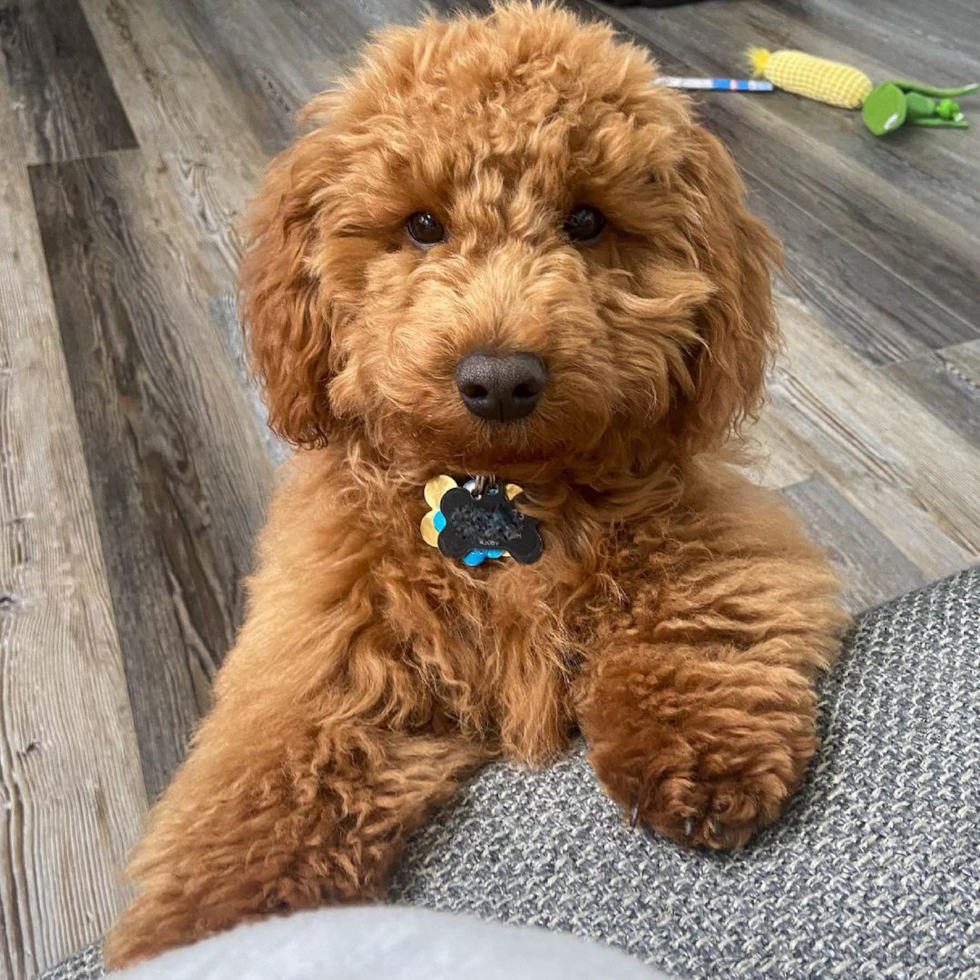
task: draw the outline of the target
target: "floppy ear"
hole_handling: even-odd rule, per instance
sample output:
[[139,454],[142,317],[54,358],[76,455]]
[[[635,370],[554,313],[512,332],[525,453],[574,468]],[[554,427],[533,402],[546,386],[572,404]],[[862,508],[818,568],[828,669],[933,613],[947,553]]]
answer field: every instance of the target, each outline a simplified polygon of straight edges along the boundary
[[329,302],[321,296],[321,282],[313,257],[320,233],[318,222],[324,186],[329,180],[332,154],[329,135],[322,129],[303,137],[273,160],[255,199],[251,202],[247,230],[249,249],[241,265],[239,284],[245,331],[249,342],[252,369],[262,385],[271,428],[283,438],[299,446],[325,445],[330,422],[327,388],[332,313]]
[[762,405],[766,372],[779,346],[780,338],[771,297],[771,266],[781,267],[781,250],[777,239],[744,207],[745,187],[728,153],[721,143],[701,126],[692,123],[689,151],[682,166],[681,192],[689,197],[688,235],[699,258],[700,267],[714,285],[714,292],[700,311],[697,327],[702,344],[694,353],[691,368],[692,390],[681,394],[678,415],[678,438],[687,451],[710,449],[720,444]]

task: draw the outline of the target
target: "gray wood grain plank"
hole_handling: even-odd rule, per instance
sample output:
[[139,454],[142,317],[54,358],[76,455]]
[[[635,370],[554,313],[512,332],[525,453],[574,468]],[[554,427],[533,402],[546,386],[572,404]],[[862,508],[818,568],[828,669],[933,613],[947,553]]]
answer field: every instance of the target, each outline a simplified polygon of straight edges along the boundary
[[[392,23],[410,23],[417,19],[420,13],[429,10],[440,16],[447,16],[459,10],[484,14],[489,13],[492,7],[492,0],[469,0],[461,3],[456,0],[342,0],[342,4],[358,22],[365,32],[371,32]],[[319,9],[326,11],[326,6]]]
[[252,417],[263,447],[273,467],[278,467],[291,455],[292,449],[268,428],[268,413],[257,384],[251,376],[247,364],[245,341],[235,298],[231,293],[211,298],[208,305],[211,318],[226,350],[239,371],[243,385],[247,391]]
[[263,3],[258,0],[242,0],[233,7],[218,0],[178,0],[173,5],[202,54],[213,67],[233,104],[269,156],[283,148],[295,136],[294,115],[315,93],[329,86],[343,66],[355,59],[368,32],[359,19],[356,5],[335,4]]
[[[953,355],[948,356],[942,351],[887,366],[884,370],[910,397],[915,399],[965,440],[972,443],[980,454],[980,377],[973,376],[957,361],[957,352],[963,359],[963,354],[952,347]],[[980,488],[978,488],[978,507],[980,507]]]
[[130,895],[118,872],[126,851],[135,842],[146,808],[138,751],[85,462],[43,257],[17,124],[8,108],[10,92],[0,63],[0,489],[0,978],[21,980],[51,966],[103,932]]
[[871,3],[861,0],[763,0],[766,16],[783,15],[803,31],[814,28],[831,38],[837,38],[863,53],[863,61],[872,60],[881,66],[875,81],[895,77],[909,77],[939,85],[945,84],[943,73],[951,86],[959,79],[969,81],[980,77],[980,51],[975,32],[976,7],[968,0],[962,5],[946,0],[928,5],[897,3]]
[[832,561],[841,574],[846,606],[853,612],[859,612],[926,583],[926,576],[899,549],[845,499],[823,477],[814,477],[783,489],[782,494],[802,518],[812,538],[826,549]]
[[208,704],[210,682],[242,618],[242,579],[251,567],[252,539],[262,520],[271,480],[270,467],[248,418],[240,384],[209,323],[195,268],[186,263],[194,248],[169,210],[160,175],[135,150],[124,155],[34,167],[31,171],[33,191],[96,507],[148,794],[159,793],[183,756],[186,738]]
[[970,444],[884,374],[855,355],[825,327],[809,316],[801,305],[779,297],[777,304],[788,346],[769,387],[772,403],[767,423],[781,431],[780,447],[792,449],[886,536],[931,580],[975,563],[980,556],[980,515],[975,488],[980,482],[980,456]]
[[[976,338],[980,333],[980,292],[975,285],[980,277],[980,239],[950,224],[915,198],[902,197],[891,188],[882,191],[880,177],[857,166],[853,161],[829,156],[816,145],[779,125],[755,126],[755,120],[720,111],[716,101],[703,113],[706,123],[731,147],[754,188],[767,203],[770,219],[792,252],[808,237],[805,257],[795,265],[798,270],[805,265],[807,278],[819,284],[822,297],[830,290],[849,288],[840,278],[842,264],[862,287],[854,292],[866,295],[886,316],[877,317],[865,309],[865,323],[854,317],[841,321],[870,359],[881,359],[868,330],[876,331],[881,323],[892,331],[907,335],[907,345],[931,349]],[[829,253],[843,259],[829,268],[823,264]],[[822,238],[822,247],[812,247],[816,237]],[[814,295],[813,304],[818,309],[823,301]],[[788,212],[784,205],[788,200],[794,207]]]
[[743,174],[750,193],[750,208],[776,232],[782,242],[789,280],[777,282],[778,291],[803,299],[808,310],[866,361],[879,365],[916,356],[937,347],[974,337],[973,329],[959,317],[946,315],[932,301],[846,240],[832,233],[801,206],[766,186],[751,174]]
[[943,360],[968,380],[974,388],[980,387],[980,342],[974,341],[952,347],[946,348],[939,352]]
[[138,145],[77,0],[0,0],[0,44],[5,56],[10,93],[29,163],[65,160]]
[[234,279],[244,246],[238,230],[246,199],[257,185],[269,157],[247,125],[224,84],[184,25],[168,10],[136,0],[80,0],[148,162],[161,168],[169,175],[176,201],[193,231],[193,251],[207,267],[215,285],[208,295],[234,289]]

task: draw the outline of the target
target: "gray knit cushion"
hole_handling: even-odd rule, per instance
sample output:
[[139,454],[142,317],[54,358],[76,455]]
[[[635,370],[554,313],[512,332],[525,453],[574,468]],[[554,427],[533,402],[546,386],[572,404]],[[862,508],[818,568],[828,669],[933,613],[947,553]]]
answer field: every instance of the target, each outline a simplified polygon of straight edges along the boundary
[[53,969],[41,975],[40,980],[99,980],[105,975],[98,945],[92,945],[71,956]]
[[[489,767],[460,794],[456,802],[414,837],[392,889],[393,900],[568,931],[615,945],[671,973],[696,978],[865,978],[980,979],[980,759],[980,574],[980,568],[953,577],[863,615],[849,638],[842,658],[823,686],[822,752],[785,818],[740,853],[692,853],[638,830],[631,832],[598,787],[582,751],[539,773],[528,774],[505,765]],[[84,969],[47,975],[62,980],[90,980],[98,975]]]

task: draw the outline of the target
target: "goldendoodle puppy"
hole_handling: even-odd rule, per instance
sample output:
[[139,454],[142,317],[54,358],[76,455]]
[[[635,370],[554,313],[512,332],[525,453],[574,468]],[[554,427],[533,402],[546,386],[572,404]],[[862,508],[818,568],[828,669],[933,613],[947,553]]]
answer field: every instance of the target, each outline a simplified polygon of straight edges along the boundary
[[478,765],[499,755],[538,766],[565,750],[576,727],[584,734],[600,781],[626,817],[689,846],[736,847],[778,816],[815,751],[813,678],[833,659],[843,623],[833,574],[779,502],[732,471],[725,444],[760,401],[767,362],[778,340],[768,277],[778,246],[743,205],[743,187],[726,152],[693,118],[687,99],[652,83],[656,68],[643,51],[552,6],[500,5],[491,16],[436,20],[383,33],[339,91],[317,97],[305,111],[315,128],[275,160],[254,205],[242,290],[255,367],[264,383],[272,428],[300,448],[276,493],[261,541],[246,623],[215,684],[215,701],[176,780],[157,805],[130,869],[140,893],[108,938],[107,959],[116,968],[272,911],[378,898],[407,835]]

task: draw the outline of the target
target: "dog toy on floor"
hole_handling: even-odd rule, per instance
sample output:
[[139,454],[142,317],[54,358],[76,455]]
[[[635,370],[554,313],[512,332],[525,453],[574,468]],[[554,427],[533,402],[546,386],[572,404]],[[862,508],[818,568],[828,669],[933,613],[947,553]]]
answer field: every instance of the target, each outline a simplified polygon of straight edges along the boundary
[[873,88],[871,80],[864,72],[845,64],[791,50],[783,50],[772,53],[764,48],[753,47],[747,52],[756,76],[763,77],[778,88],[818,101],[844,108],[859,108]]
[[747,50],[755,75],[763,77],[777,87],[813,100],[848,109],[862,108],[863,119],[870,132],[880,136],[894,131],[906,124],[946,128],[965,128],[969,125],[954,97],[967,95],[977,90],[978,84],[942,89],[907,80],[889,80],[875,87],[867,74],[852,66],[792,50],[771,51],[754,47]]
[[969,124],[956,101],[951,97],[967,95],[977,90],[978,83],[955,88],[940,89],[909,81],[895,80],[880,84],[865,98],[862,109],[863,120],[869,129],[877,135],[884,135],[897,129],[906,124],[947,128],[967,128]]
[[672,88],[719,91],[760,92],[771,92],[775,86],[769,81],[752,79],[708,78],[669,76],[659,76],[653,83]]

